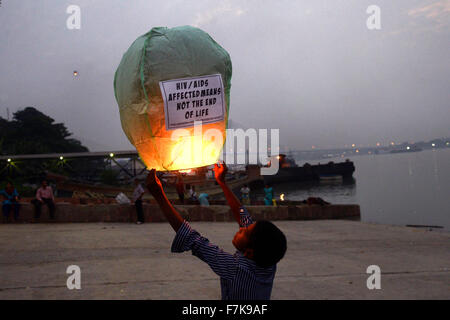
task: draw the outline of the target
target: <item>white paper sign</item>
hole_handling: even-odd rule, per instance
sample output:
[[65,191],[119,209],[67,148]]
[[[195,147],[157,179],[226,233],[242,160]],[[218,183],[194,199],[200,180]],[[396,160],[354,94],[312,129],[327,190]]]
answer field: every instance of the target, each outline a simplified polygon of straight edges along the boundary
[[225,104],[223,84],[222,79],[220,74],[208,75],[189,78],[167,80],[160,82],[160,88],[164,102],[165,120],[166,130],[172,130],[180,128],[193,127],[195,121],[202,121],[204,124],[218,122],[224,120],[225,112]]

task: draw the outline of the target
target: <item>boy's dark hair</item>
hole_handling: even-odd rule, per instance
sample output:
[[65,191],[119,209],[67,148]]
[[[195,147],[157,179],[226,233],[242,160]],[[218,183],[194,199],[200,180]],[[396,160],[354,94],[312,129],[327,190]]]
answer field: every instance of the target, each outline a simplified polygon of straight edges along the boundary
[[253,259],[258,266],[263,267],[267,267],[277,264],[283,257],[287,248],[287,243],[286,238],[282,231],[272,223],[266,220],[258,220],[255,225],[250,235],[249,244],[249,248],[253,249]]

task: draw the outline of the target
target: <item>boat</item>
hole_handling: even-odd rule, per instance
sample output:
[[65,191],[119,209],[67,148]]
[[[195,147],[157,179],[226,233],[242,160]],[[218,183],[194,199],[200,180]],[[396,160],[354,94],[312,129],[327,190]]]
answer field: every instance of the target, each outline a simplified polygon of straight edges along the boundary
[[319,180],[322,182],[340,182],[343,180],[343,176],[340,174],[320,174],[319,176]]
[[271,158],[268,164],[270,167],[271,161],[279,161],[279,171],[274,175],[267,175],[263,176],[264,184],[270,184],[284,182],[299,182],[328,180],[328,181],[332,180],[337,181],[337,179],[346,180],[352,179],[353,173],[355,169],[354,163],[348,159],[346,161],[338,163],[331,161],[326,164],[322,164],[312,165],[307,163],[302,166],[298,166],[293,159],[290,158],[283,154]]

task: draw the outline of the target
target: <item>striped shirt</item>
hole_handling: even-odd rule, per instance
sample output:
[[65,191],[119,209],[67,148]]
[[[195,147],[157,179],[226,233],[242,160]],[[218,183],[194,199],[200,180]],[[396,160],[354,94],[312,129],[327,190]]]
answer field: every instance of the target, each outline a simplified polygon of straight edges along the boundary
[[[245,257],[242,252],[238,251],[233,255],[224,251],[217,246],[211,243],[191,227],[187,221],[184,221],[177,233],[172,244],[171,252],[182,252],[191,250],[193,254],[208,264],[215,273],[220,277],[222,300],[269,300],[271,294],[273,282],[276,270],[276,265],[266,268],[257,266],[254,261]],[[240,227],[248,227],[253,222],[247,210],[243,207],[240,207]]]

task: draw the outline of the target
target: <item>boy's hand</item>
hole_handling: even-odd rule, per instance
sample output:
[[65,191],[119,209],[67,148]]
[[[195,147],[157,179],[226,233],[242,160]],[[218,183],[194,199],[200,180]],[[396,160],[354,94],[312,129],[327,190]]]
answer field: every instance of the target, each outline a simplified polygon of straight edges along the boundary
[[214,172],[215,178],[216,179],[218,183],[225,183],[225,176],[228,170],[228,169],[225,163],[221,163],[223,164],[215,164],[214,168]]
[[152,168],[148,174],[146,181],[146,185],[148,189],[153,196],[158,196],[162,194],[163,190],[161,182],[157,176],[156,175],[156,170]]

